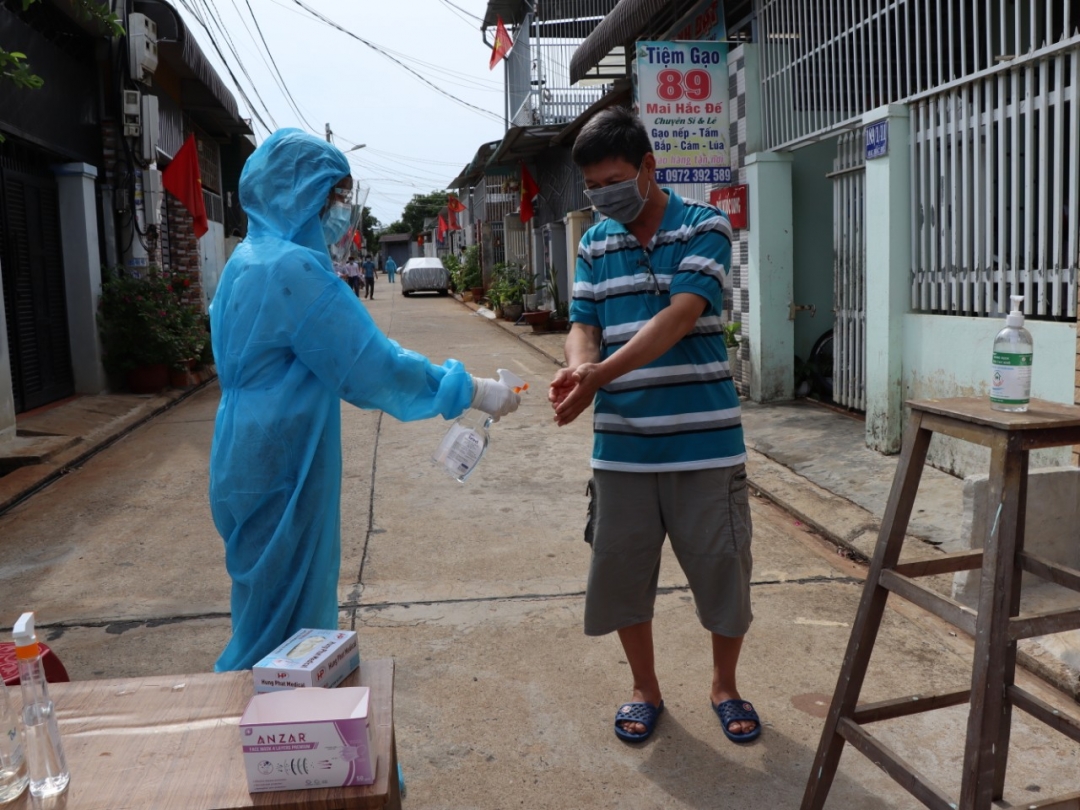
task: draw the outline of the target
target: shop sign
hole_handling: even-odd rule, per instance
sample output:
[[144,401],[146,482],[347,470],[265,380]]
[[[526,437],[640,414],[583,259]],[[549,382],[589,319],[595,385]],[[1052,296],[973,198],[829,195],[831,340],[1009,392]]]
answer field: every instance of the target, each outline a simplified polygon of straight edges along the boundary
[[658,183],[730,183],[727,45],[723,42],[643,41],[636,44],[635,74],[636,110],[647,130],[657,163],[656,178]]
[[748,225],[748,186],[744,184],[715,189],[709,194],[709,202],[717,207],[726,214],[733,229],[746,229]]

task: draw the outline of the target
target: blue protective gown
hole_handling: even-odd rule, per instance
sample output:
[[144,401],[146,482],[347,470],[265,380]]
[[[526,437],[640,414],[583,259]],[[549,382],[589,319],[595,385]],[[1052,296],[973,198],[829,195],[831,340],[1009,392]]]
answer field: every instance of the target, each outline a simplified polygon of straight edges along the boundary
[[210,311],[213,344],[221,390],[210,461],[210,504],[215,525],[224,539],[227,569],[232,579],[231,608],[233,635],[214,667],[218,671],[248,668],[302,627],[336,629],[340,541],[341,432],[339,398],[363,408],[381,409],[401,420],[457,416],[469,406],[474,384],[460,363],[451,359],[441,367],[385,338],[352,291],[335,277],[318,218],[332,187],[351,171],[339,149],[297,129],[275,131],[249,158],[240,179],[240,199],[249,219],[248,235],[227,261]]

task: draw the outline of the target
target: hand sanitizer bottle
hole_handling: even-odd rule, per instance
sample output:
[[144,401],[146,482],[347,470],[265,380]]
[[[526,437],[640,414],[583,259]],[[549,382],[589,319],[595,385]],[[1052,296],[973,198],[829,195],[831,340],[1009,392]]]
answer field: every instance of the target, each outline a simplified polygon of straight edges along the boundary
[[53,703],[50,698],[42,664],[40,649],[34,630],[34,613],[23,613],[13,628],[23,701],[23,722],[26,738],[26,753],[29,769],[31,795],[39,799],[58,795],[67,788],[70,776],[63,749]]
[[26,765],[22,731],[15,711],[12,706],[6,685],[0,680],[0,805],[12,801],[24,792],[29,779]]
[[[469,409],[448,430],[432,457],[434,463],[445,468],[459,483],[463,483],[479,463],[487,448],[489,440],[489,428],[493,421],[492,417],[480,411]],[[506,369],[498,369],[498,380],[518,393],[528,390],[528,384],[519,377]]]
[[1008,412],[1027,412],[1030,400],[1032,363],[1033,355],[1033,337],[1023,326],[1024,316],[1020,308],[1024,297],[1016,295],[1010,297],[1013,308],[1006,318],[1006,326],[996,336],[993,349],[991,392],[991,409]]

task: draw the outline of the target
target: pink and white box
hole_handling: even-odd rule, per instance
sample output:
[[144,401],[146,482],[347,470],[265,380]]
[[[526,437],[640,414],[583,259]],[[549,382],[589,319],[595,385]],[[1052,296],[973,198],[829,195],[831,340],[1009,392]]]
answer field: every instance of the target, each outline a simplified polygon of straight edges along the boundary
[[257,694],[250,701],[240,721],[240,731],[249,792],[257,792],[373,784],[376,770],[370,711],[369,687],[343,687],[335,689],[305,689]]

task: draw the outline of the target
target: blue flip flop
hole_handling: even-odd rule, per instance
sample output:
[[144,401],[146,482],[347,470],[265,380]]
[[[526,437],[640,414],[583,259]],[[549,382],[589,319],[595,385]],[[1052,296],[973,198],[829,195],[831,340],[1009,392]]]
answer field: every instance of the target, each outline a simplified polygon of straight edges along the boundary
[[[720,720],[724,734],[734,743],[743,744],[751,742],[760,736],[762,725],[759,716],[751,703],[740,699],[730,699],[712,707]],[[729,730],[730,723],[739,721],[753,721],[757,726],[751,731],[738,734],[734,733]]]
[[[649,738],[655,729],[658,718],[665,708],[662,699],[658,707],[646,702],[631,702],[622,705],[615,716],[614,728],[616,736],[620,739],[627,742],[642,742]],[[631,733],[620,727],[619,722],[633,722],[642,724],[646,727],[646,731],[641,733]]]

